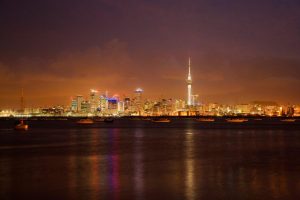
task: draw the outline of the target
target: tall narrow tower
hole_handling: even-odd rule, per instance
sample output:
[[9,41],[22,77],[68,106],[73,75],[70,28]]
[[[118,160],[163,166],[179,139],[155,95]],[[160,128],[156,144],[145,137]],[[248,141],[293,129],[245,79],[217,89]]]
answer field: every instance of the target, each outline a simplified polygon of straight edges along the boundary
[[21,92],[21,96],[20,100],[21,104],[20,107],[21,105],[20,109],[20,112],[23,113],[24,113],[25,109],[24,96],[24,92],[22,87]]
[[189,68],[187,80],[186,79],[187,83],[188,92],[187,97],[187,105],[190,106],[192,105],[192,82],[191,71],[190,67],[191,63],[190,57],[189,56],[188,68]]

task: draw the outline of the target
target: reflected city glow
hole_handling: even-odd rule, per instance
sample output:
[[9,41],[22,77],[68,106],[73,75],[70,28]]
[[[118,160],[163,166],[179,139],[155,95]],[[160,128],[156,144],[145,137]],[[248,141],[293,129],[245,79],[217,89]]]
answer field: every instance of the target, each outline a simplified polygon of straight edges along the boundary
[[134,187],[136,195],[136,199],[144,199],[143,193],[144,191],[144,167],[143,156],[144,158],[143,151],[142,147],[143,145],[143,136],[144,134],[142,129],[138,129],[135,131],[134,150]]
[[113,194],[113,199],[119,199],[120,188],[119,171],[119,129],[111,129],[109,133],[109,141],[110,153],[108,156],[109,182],[110,189]]
[[299,146],[299,136],[298,131],[266,130],[208,130],[195,129],[187,123],[185,128],[159,129],[165,132],[154,133],[154,129],[135,127],[131,129],[127,128],[93,128],[69,129],[63,128],[57,132],[50,134],[50,131],[40,132],[31,132],[27,135],[1,134],[1,144],[7,141],[0,156],[0,197],[10,194],[13,199],[21,199],[21,197],[41,197],[46,194],[49,199],[96,199],[167,199],[185,199],[189,200],[204,199],[256,199],[257,195],[263,199],[296,199],[299,195],[299,179],[297,154],[296,150]]
[[[89,162],[91,167],[90,174],[90,180],[89,184],[90,188],[92,188],[93,191],[99,191],[100,189],[100,173],[101,171],[99,163],[100,163],[101,159],[101,155],[99,155],[96,153],[99,146],[99,140],[98,133],[97,129],[92,129],[90,136],[90,141],[91,141],[90,145],[90,149],[92,153],[89,157],[88,155],[88,162]],[[95,195],[91,195],[90,199],[98,199]]]
[[185,134],[185,189],[186,199],[191,200],[197,199],[196,198],[195,187],[195,170],[194,151],[194,134],[190,131]]
[[[100,175],[101,169],[100,171],[99,164],[101,159],[101,155],[93,153],[86,157],[82,157],[74,156],[71,154],[68,158],[69,176],[69,180],[70,198],[75,198],[80,195],[80,191],[75,189],[83,186],[84,185],[90,187],[94,192],[100,190]],[[89,140],[88,147],[85,151],[94,152],[99,144],[98,135],[96,129],[92,129],[86,136]],[[79,140],[79,135],[75,132],[71,132],[70,137],[70,144],[78,143],[80,139]],[[97,199],[93,194],[89,194],[89,199]],[[82,170],[83,166],[90,170]],[[80,149],[76,149],[76,151],[80,151]],[[75,146],[78,147],[78,145]]]

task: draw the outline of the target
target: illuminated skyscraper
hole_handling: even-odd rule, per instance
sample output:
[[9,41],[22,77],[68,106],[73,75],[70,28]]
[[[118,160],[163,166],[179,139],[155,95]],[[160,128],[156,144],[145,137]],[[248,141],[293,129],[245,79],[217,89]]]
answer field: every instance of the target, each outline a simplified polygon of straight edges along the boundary
[[81,104],[83,100],[83,96],[81,95],[77,95],[76,98],[76,110],[77,112],[81,112]]
[[189,67],[188,71],[189,69],[188,74],[188,76],[187,81],[186,79],[188,86],[187,84],[188,89],[187,100],[187,105],[190,106],[192,105],[192,82],[191,71],[190,66],[191,62],[189,57],[188,69]]
[[25,108],[24,104],[25,106],[24,101],[24,92],[22,87],[21,94],[21,105],[20,112],[23,113],[24,113],[25,109]]
[[142,101],[142,96],[143,90],[141,88],[137,88],[134,93],[135,93],[134,101],[135,111],[139,114],[137,115],[141,115]]
[[104,111],[105,113],[108,108],[108,101],[106,95],[101,95],[100,98],[100,110],[103,114]]
[[91,89],[90,92],[90,110],[91,112],[95,112],[99,106],[100,102],[99,103],[99,98],[97,96],[98,91],[93,89]]

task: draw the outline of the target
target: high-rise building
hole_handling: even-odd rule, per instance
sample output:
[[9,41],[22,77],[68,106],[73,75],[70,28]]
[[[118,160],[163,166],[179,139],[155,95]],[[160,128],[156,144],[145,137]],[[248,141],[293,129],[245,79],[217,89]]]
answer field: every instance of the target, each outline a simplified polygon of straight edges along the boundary
[[129,97],[125,97],[124,100],[124,110],[126,111],[130,111],[131,107],[131,101]]
[[197,106],[195,105],[199,105],[198,99],[198,95],[197,94],[193,94],[195,95],[192,95],[192,105]]
[[81,104],[81,112],[84,113],[89,113],[91,110],[91,105],[89,101],[82,101]]
[[83,96],[81,95],[77,95],[76,98],[77,107],[76,110],[77,112],[81,112],[81,104],[83,100]]
[[118,99],[114,97],[110,98],[107,99],[108,103],[108,109],[107,113],[112,114],[117,114],[118,110]]
[[108,100],[106,95],[101,95],[100,98],[100,110],[101,112],[105,112],[108,108]]
[[100,103],[98,98],[97,95],[98,91],[93,89],[91,89],[90,92],[90,106],[91,112],[95,112],[99,106]]
[[137,88],[134,93],[135,93],[134,101],[135,111],[139,114],[137,115],[141,115],[142,109],[142,96],[143,90],[141,88]]
[[77,112],[77,99],[72,99],[71,104],[71,111],[73,112]]
[[188,76],[186,81],[187,83],[187,105],[190,106],[192,105],[192,84],[191,69],[190,70],[191,61],[189,57],[188,68]]
[[119,113],[123,113],[125,109],[124,110],[125,106],[125,105],[123,101],[119,101],[117,105],[117,108]]

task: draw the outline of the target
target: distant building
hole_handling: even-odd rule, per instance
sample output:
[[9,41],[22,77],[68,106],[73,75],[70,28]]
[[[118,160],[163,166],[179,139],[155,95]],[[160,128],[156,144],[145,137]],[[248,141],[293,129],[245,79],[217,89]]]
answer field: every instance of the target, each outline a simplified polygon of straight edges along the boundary
[[105,95],[101,95],[100,98],[100,111],[103,112],[107,111],[108,109],[108,100],[106,96]]
[[77,112],[77,99],[72,99],[71,104],[71,111],[73,112]]
[[287,113],[285,114],[289,117],[290,117],[294,116],[294,113],[295,111],[293,106],[290,106],[287,108]]
[[118,111],[118,99],[116,98],[108,98],[108,110],[110,114],[116,114]]
[[123,101],[119,101],[117,105],[117,109],[118,113],[124,113],[125,109],[125,103]]
[[239,104],[235,106],[235,113],[238,114],[247,115],[251,113],[251,105],[249,104]]
[[294,105],[294,116],[295,116],[299,117],[300,115],[300,105],[296,105],[295,107]]
[[81,111],[81,104],[83,100],[83,96],[81,95],[77,95],[75,99],[75,103],[73,100],[72,103],[72,107],[74,108],[75,112],[76,112],[80,113]]
[[91,111],[91,103],[88,101],[82,101],[81,104],[81,112],[84,113],[90,113]]
[[134,111],[139,115],[141,115],[142,111],[142,96],[143,90],[141,88],[137,88],[134,93],[135,94],[134,101]]
[[92,112],[92,113],[96,112],[99,107],[100,102],[98,97],[97,96],[98,91],[93,89],[91,89],[90,92],[90,112]]
[[131,102],[130,98],[126,97],[125,99],[124,97],[124,109],[127,113],[128,112],[131,110]]

